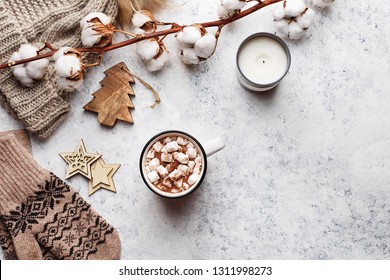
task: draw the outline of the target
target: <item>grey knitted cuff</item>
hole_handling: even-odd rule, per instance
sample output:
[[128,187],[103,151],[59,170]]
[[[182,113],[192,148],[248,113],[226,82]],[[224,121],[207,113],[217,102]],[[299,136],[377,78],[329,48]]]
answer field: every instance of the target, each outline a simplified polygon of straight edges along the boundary
[[[41,138],[46,138],[57,128],[64,118],[65,114],[70,110],[70,104],[64,100],[59,96],[58,91],[55,86],[55,81],[49,79],[55,79],[53,75],[46,75],[45,79],[39,82],[32,88],[27,88],[23,86],[14,78],[10,69],[0,70],[0,90],[6,98],[9,105],[18,117],[25,125],[27,129]],[[2,42],[0,49],[0,61],[7,61],[15,51],[17,51],[20,45],[27,42],[22,33],[19,25],[11,11],[6,9],[6,2],[0,1],[0,19],[2,23],[0,27],[0,42]]]

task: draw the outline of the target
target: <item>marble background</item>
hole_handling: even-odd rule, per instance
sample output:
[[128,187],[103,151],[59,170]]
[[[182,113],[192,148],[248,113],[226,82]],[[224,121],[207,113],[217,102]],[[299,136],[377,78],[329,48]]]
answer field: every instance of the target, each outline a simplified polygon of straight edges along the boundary
[[[82,90],[74,94],[71,112],[64,123],[50,139],[42,142],[32,138],[34,156],[39,163],[61,177],[65,176],[66,165],[57,153],[72,151],[83,137],[89,151],[102,153],[106,162],[123,164],[114,178],[118,189],[117,194],[102,190],[88,198],[88,184],[84,178],[75,177],[68,181],[77,188],[86,200],[120,231],[123,259],[390,259],[390,117],[390,33],[388,1],[339,0],[329,9],[319,9],[315,22],[305,38],[298,42],[288,41],[292,55],[292,65],[289,73],[276,90],[263,94],[249,93],[240,87],[235,77],[235,55],[240,42],[253,33],[261,31],[274,32],[269,8],[265,9],[225,28],[216,54],[205,64],[195,67],[185,67],[177,57],[178,49],[173,37],[166,40],[172,55],[168,67],[157,74],[149,74],[134,54],[134,47],[127,47],[107,54],[102,65],[89,72]],[[209,159],[208,174],[202,186],[190,197],[175,201],[160,199],[144,185],[139,174],[138,161],[141,150],[146,141],[155,134],[166,129],[185,130],[204,142],[220,136],[225,139],[227,148]],[[156,87],[162,98],[162,104],[154,110],[148,108],[154,97],[140,85],[134,86],[137,96],[133,100],[136,108],[132,113],[136,123],[132,126],[120,122],[112,130],[99,126],[95,114],[85,112],[82,108],[91,98],[90,94],[99,88],[99,81],[104,78],[103,70],[123,60],[130,69]],[[158,19],[169,21],[174,17],[178,24],[215,20],[218,1],[191,0],[180,6],[174,1],[170,9],[159,13]],[[0,108],[0,131],[19,128],[23,126]]]

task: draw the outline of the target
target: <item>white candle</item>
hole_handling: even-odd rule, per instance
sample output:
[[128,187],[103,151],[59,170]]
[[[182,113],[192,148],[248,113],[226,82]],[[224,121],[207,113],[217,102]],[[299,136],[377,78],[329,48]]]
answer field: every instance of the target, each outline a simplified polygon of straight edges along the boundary
[[290,64],[290,55],[286,45],[279,39],[275,35],[266,33],[258,33],[246,39],[240,48],[237,58],[238,67],[241,80],[240,82],[243,86],[248,88],[254,90],[261,91],[267,90],[277,85],[287,72]]

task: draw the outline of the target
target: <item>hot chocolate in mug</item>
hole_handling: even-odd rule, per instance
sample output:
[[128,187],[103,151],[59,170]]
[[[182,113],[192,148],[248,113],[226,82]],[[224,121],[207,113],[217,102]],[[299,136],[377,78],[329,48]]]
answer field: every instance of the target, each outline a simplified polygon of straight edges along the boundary
[[220,138],[215,139],[202,145],[196,138],[189,134],[181,131],[171,130],[159,133],[150,139],[146,144],[142,151],[140,158],[140,170],[142,178],[145,183],[151,191],[160,196],[168,198],[180,198],[188,195],[197,189],[201,184],[206,174],[207,168],[207,158],[221,150],[225,147],[224,141]]

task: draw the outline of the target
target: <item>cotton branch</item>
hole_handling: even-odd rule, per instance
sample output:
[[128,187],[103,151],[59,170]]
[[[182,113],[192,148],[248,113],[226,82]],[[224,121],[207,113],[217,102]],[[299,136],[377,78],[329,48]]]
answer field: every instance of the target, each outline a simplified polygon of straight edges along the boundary
[[[101,56],[106,52],[120,48],[137,43],[141,41],[153,38],[157,39],[168,35],[177,33],[183,30],[187,25],[179,25],[175,23],[162,23],[158,25],[170,25],[171,28],[164,30],[147,34],[137,35],[131,39],[103,47],[75,48],[78,52],[83,53],[97,53]],[[275,3],[283,1],[284,0],[263,0],[265,1],[255,0],[259,2],[259,3],[249,8],[238,13],[232,17],[228,19],[199,23],[201,25],[205,28],[214,27],[218,27],[218,35],[224,26],[238,20],[251,14],[265,7]],[[49,43],[45,43],[45,47],[38,52],[40,53],[36,56],[21,60],[4,63],[0,65],[0,69],[3,69],[17,65],[22,64],[41,59],[46,58],[53,56],[58,50],[50,45]],[[46,49],[49,49],[50,51],[41,54],[41,52]]]

